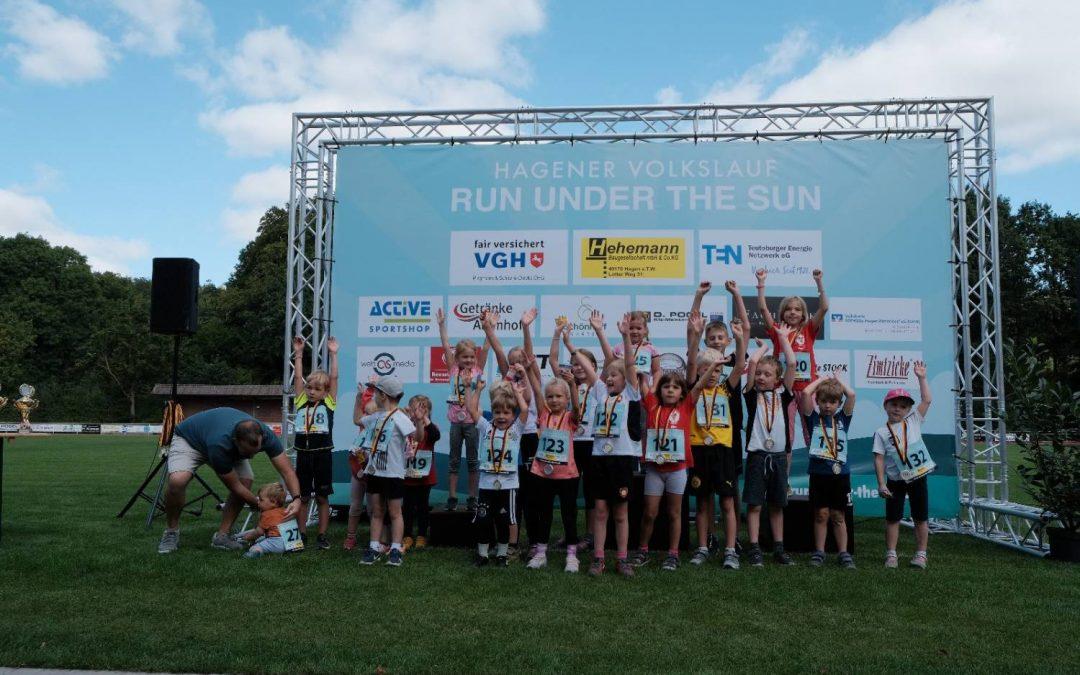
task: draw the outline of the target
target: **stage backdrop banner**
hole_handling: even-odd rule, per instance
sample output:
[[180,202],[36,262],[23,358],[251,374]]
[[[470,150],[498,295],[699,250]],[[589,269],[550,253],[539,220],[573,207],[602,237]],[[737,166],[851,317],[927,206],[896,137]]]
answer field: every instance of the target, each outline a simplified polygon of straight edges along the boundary
[[[537,355],[547,355],[556,316],[568,317],[578,345],[598,349],[587,320],[593,307],[605,313],[607,338],[617,342],[616,320],[629,309],[652,311],[652,339],[671,367],[685,362],[685,323],[696,284],[705,279],[715,284],[702,309],[711,318],[731,319],[733,306],[722,282],[735,279],[746,300],[756,335],[763,333],[756,307],[754,269],[768,268],[767,299],[774,309],[783,296],[799,294],[818,307],[812,269],[822,268],[830,305],[816,345],[820,372],[837,374],[856,389],[858,399],[848,445],[856,513],[882,515],[871,451],[874,432],[886,422],[881,400],[889,389],[902,386],[919,396],[911,364],[918,359],[927,363],[934,400],[922,430],[938,470],[930,478],[932,516],[955,517],[958,503],[954,448],[953,343],[950,326],[950,215],[947,197],[947,150],[940,140],[851,141],[826,143],[574,144],[475,146],[342,147],[338,152],[333,258],[333,333],[340,341],[341,392],[334,440],[339,451],[350,447],[356,434],[350,415],[358,387],[372,375],[394,374],[403,381],[407,397],[423,393],[435,402],[433,420],[443,432],[436,451],[440,493],[446,486],[449,423],[446,418],[447,366],[439,346],[436,309],[446,311],[451,342],[467,337],[480,341],[479,313],[490,308],[502,314],[498,332],[507,348],[521,343],[520,314],[533,306],[540,311],[534,331]],[[807,492],[807,454],[799,425],[791,475],[795,493]],[[348,504],[348,474],[339,452],[334,502]],[[489,377],[497,376],[493,357],[487,365]]]

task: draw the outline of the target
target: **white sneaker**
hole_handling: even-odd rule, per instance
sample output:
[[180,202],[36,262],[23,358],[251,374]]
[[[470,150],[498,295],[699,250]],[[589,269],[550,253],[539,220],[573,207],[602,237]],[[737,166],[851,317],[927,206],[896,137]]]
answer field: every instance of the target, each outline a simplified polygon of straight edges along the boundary
[[234,536],[228,534],[216,533],[212,536],[211,547],[215,549],[222,550],[239,551],[245,549],[243,542],[239,540]]
[[527,569],[539,569],[546,567],[547,561],[546,552],[537,552],[529,561],[526,566]]
[[176,551],[178,547],[179,537],[179,529],[170,529],[166,528],[159,543],[158,550],[158,554],[167,554]]
[[564,571],[568,573],[575,573],[575,574],[579,572],[579,563],[578,559],[576,555],[568,554],[566,560]]

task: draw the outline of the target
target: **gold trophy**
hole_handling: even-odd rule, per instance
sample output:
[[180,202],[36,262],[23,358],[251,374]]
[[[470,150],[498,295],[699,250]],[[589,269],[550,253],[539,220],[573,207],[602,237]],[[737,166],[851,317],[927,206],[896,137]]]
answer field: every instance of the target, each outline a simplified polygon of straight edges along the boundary
[[0,396],[0,410],[1,410],[7,405],[8,401],[7,397]]
[[19,433],[31,433],[31,425],[29,419],[29,413],[34,410],[39,406],[39,400],[33,398],[36,390],[33,386],[23,383],[19,388],[20,398],[15,401],[14,405],[21,415],[21,421],[19,429]]

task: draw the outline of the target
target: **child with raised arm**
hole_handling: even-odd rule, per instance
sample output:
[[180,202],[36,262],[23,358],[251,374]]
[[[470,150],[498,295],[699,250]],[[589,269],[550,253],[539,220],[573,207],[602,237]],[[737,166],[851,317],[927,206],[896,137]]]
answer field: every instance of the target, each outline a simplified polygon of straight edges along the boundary
[[[817,370],[814,349],[814,344],[824,324],[824,318],[828,309],[828,303],[823,284],[823,275],[820,269],[813,270],[812,275],[818,291],[819,301],[818,309],[811,318],[807,304],[801,296],[788,296],[783,298],[778,309],[778,316],[774,318],[768,310],[765,293],[767,270],[763,268],[756,271],[758,308],[765,322],[767,333],[773,344],[773,355],[782,354],[777,327],[778,322],[792,328],[788,338],[793,350],[795,361],[787,361],[788,364],[794,363],[795,376],[794,393],[801,393],[817,376]],[[810,443],[810,429],[803,424],[804,442]],[[794,419],[796,413],[794,399],[788,415]]]
[[897,545],[899,534],[899,523],[903,516],[905,497],[909,500],[911,517],[915,524],[916,551],[910,562],[911,566],[922,569],[927,568],[928,524],[929,513],[927,477],[937,467],[922,438],[921,427],[932,401],[925,363],[916,361],[914,367],[920,390],[920,402],[915,408],[913,398],[902,388],[893,389],[886,394],[883,405],[887,414],[887,423],[875,432],[873,447],[879,494],[886,499],[886,568],[897,568]]
[[795,378],[794,355],[789,338],[792,331],[785,325],[777,325],[775,329],[788,366],[784,367],[775,356],[765,356],[765,346],[760,347],[751,357],[744,394],[744,402],[747,416],[746,469],[742,501],[747,504],[747,526],[750,543],[749,557],[751,565],[758,567],[763,566],[763,556],[759,541],[761,510],[767,503],[774,544],[774,559],[780,564],[793,566],[794,562],[783,546],[783,508],[787,505],[789,465],[792,440],[790,431],[794,419],[788,414],[793,399],[792,386]]
[[749,323],[732,321],[731,330],[737,343],[731,370],[726,378],[721,378],[719,369],[712,366],[729,361],[720,350],[708,348],[696,356],[696,344],[705,325],[700,313],[695,311],[690,318],[695,367],[710,373],[707,378],[702,377],[703,388],[692,418],[690,437],[694,463],[690,471],[690,484],[697,500],[696,526],[698,538],[698,548],[691,559],[691,564],[700,565],[706,562],[711,550],[710,541],[715,509],[713,495],[719,495],[724,516],[725,532],[724,569],[739,569],[740,563],[736,547],[738,523],[736,500],[738,496],[738,480],[742,470],[742,398],[738,392],[745,365]]
[[[415,446],[415,455],[406,462],[405,489],[403,504],[404,537],[403,547],[406,552],[411,548],[421,549],[425,547],[428,533],[430,507],[429,500],[431,488],[437,484],[437,473],[435,465],[434,448],[441,436],[440,428],[431,421],[432,403],[428,396],[418,395],[410,398],[406,412],[416,428],[414,436]],[[413,538],[413,523],[417,525],[417,537]]]
[[[594,557],[589,569],[589,576],[601,576],[605,569],[605,546],[609,513],[614,521],[616,538],[616,571],[624,577],[633,578],[634,570],[627,560],[629,531],[628,504],[633,473],[641,450],[641,406],[628,323],[625,318],[619,325],[624,345],[623,359],[610,361],[604,365],[601,382],[589,361],[579,352],[575,357],[584,370],[595,410],[592,426],[593,434],[593,453],[588,474],[594,486],[595,508],[593,524],[594,544]],[[611,350],[602,331],[598,336],[605,354]],[[597,316],[601,325],[604,318]]]
[[479,497],[473,522],[476,528],[478,546],[475,566],[482,567],[488,565],[489,546],[493,533],[496,544],[496,566],[506,567],[509,561],[508,552],[511,524],[516,522],[516,495],[519,484],[518,473],[518,456],[527,410],[523,394],[525,386],[523,380],[510,387],[511,394],[506,391],[507,387],[493,387],[491,399],[491,422],[481,415],[479,401],[484,382],[467,389],[466,402],[473,418],[477,420],[481,448]]
[[371,444],[372,429],[363,427],[361,422],[365,416],[375,414],[378,409],[374,401],[374,383],[377,378],[373,375],[367,384],[359,383],[358,387],[363,393],[354,398],[353,424],[358,427],[358,433],[349,452],[348,459],[350,474],[350,505],[347,524],[347,532],[343,544],[343,550],[352,551],[356,545],[356,535],[364,508],[367,481],[365,471]]
[[[595,416],[595,399],[589,395],[590,388],[586,378],[586,371],[578,361],[578,354],[588,361],[595,373],[598,366],[596,357],[590,350],[574,347],[570,339],[571,325],[564,320],[557,320],[553,335],[549,360],[549,364],[555,376],[565,378],[567,369],[572,377],[571,390],[576,399],[579,412],[579,421],[574,433],[574,454],[575,464],[580,476],[584,495],[586,532],[578,544],[578,552],[592,552],[593,540],[592,533],[594,510],[594,497],[591,483],[588,478],[588,469],[593,451],[592,423]],[[559,353],[559,339],[563,341],[569,353],[569,369],[562,368]],[[596,319],[600,314],[594,310],[589,323],[598,334],[603,334],[603,322]]]
[[370,507],[370,542],[361,561],[363,565],[373,565],[382,555],[381,538],[385,516],[389,512],[391,523],[390,549],[386,565],[399,566],[403,563],[403,532],[402,501],[404,494],[405,463],[415,455],[412,438],[416,427],[399,405],[404,392],[401,382],[393,375],[383,375],[375,383],[375,400],[380,412],[362,418],[362,425],[373,429],[369,459],[366,466],[367,490]]
[[455,511],[458,505],[457,488],[462,451],[464,446],[467,466],[468,488],[467,510],[475,509],[479,481],[477,452],[478,442],[477,420],[470,415],[465,404],[465,379],[475,384],[481,380],[484,367],[487,361],[487,345],[479,349],[471,339],[461,339],[452,348],[447,335],[446,316],[440,307],[436,314],[444,356],[449,366],[450,394],[447,400],[450,425],[449,474],[448,499],[445,506],[448,511]]
[[[725,354],[732,341],[732,336],[726,324],[721,320],[712,320],[706,322],[702,321],[702,325],[696,331],[689,321],[687,327],[688,353],[687,368],[687,377],[690,382],[696,381],[696,356],[699,350],[700,341],[704,338],[704,347],[716,350],[725,355],[723,365],[729,367],[734,365],[736,354]],[[723,285],[732,297],[734,318],[730,321],[733,325],[738,322],[749,330],[750,323],[744,300],[735,281],[729,280]],[[702,316],[700,311],[703,299],[712,290],[712,282],[702,281],[696,289],[689,316]],[[749,339],[748,332],[745,339]]]
[[810,559],[810,566],[821,566],[825,561],[825,546],[828,525],[831,521],[838,550],[838,562],[844,569],[855,569],[855,563],[848,549],[845,509],[849,505],[851,488],[850,469],[847,460],[847,435],[851,424],[856,396],[854,390],[834,376],[816,379],[803,390],[799,402],[806,426],[813,430],[809,448],[809,501],[815,514],[814,531],[815,550]]
[[531,500],[536,517],[537,529],[529,532],[530,537],[536,544],[536,550],[526,566],[530,569],[539,569],[547,565],[547,548],[553,518],[554,500],[558,496],[565,537],[566,555],[565,572],[576,573],[579,569],[577,554],[577,512],[578,472],[573,445],[573,436],[578,428],[581,411],[579,402],[571,388],[574,383],[572,375],[566,370],[542,387],[539,380],[530,369],[526,369],[534,400],[540,402],[538,415],[539,445],[531,466],[533,493]]
[[629,313],[629,320],[628,327],[630,347],[626,347],[622,344],[617,344],[614,348],[613,353],[616,358],[621,358],[628,351],[632,354],[636,371],[640,376],[641,382],[640,391],[650,390],[661,374],[660,354],[654,345],[648,340],[649,336],[648,324],[649,320],[649,313],[642,311],[634,311]]
[[259,520],[256,527],[241,534],[241,538],[252,544],[244,556],[246,558],[257,558],[267,555],[283,554],[286,550],[286,544],[278,527],[287,519],[285,507],[285,490],[279,482],[262,485],[257,494],[258,506],[260,513]]
[[313,495],[317,503],[319,517],[317,541],[317,549],[328,550],[330,546],[326,533],[329,523],[329,495],[333,493],[332,459],[333,441],[332,436],[338,386],[338,343],[335,337],[328,337],[329,371],[315,370],[305,380],[303,373],[304,338],[298,336],[293,338],[295,413],[294,419],[296,472],[299,479],[303,509],[297,520],[302,539],[306,544],[306,524],[310,501]]

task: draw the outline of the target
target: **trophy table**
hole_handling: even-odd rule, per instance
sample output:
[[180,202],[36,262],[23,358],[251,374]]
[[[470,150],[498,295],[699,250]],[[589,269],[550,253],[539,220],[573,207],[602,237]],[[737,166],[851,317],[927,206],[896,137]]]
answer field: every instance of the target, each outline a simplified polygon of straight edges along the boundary
[[[34,398],[35,390],[31,385],[24,384],[19,387],[20,398],[13,402],[14,407],[20,412],[21,420],[18,433],[5,432],[0,434],[0,541],[2,541],[3,521],[2,515],[3,495],[3,478],[4,446],[7,439],[23,438],[28,436],[37,437],[49,435],[32,433],[28,414],[39,406],[39,401]],[[9,402],[7,398],[0,396],[0,410]]]

